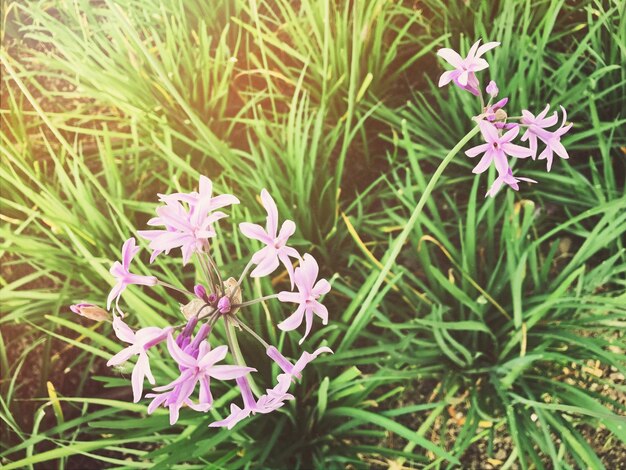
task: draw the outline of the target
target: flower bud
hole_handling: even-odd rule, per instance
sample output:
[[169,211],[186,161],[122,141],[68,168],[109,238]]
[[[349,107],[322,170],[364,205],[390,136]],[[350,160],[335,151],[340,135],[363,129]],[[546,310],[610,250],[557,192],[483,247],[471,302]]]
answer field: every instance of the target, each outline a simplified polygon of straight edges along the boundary
[[491,80],[487,86],[486,88],[486,92],[493,98],[494,98],[498,95],[499,91],[499,90],[495,82],[496,81]]
[[194,286],[194,292],[196,296],[200,299],[205,301],[206,302],[208,298],[206,290],[202,284],[198,284]]
[[[242,296],[241,287],[237,283],[237,279],[231,277],[224,281],[225,293],[229,298],[232,306],[232,304],[242,304]],[[231,309],[230,313],[235,314],[240,308],[236,307]]]
[[78,303],[80,304],[71,305],[70,308],[71,311],[79,315],[94,321],[104,321],[109,319],[109,315],[107,311],[95,305],[87,303]]
[[218,302],[217,307],[220,313],[225,314],[230,312],[231,310],[231,301],[229,297],[225,296],[223,296]]

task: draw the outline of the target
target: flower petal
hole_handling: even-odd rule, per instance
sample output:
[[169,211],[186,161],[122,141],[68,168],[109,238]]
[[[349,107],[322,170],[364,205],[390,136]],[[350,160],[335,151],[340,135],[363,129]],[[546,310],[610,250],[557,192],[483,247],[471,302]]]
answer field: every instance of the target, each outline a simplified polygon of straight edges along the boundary
[[213,422],[209,424],[209,427],[226,427],[230,430],[240,421],[247,418],[250,414],[251,410],[247,409],[243,409],[239,408],[236,404],[231,404],[230,410],[231,414],[226,418],[222,420]]
[[123,245],[122,250],[122,264],[124,269],[128,270],[131,262],[133,258],[141,248],[136,247],[136,242],[134,237],[130,237]]
[[331,290],[331,286],[329,282],[325,279],[320,279],[314,286],[312,290],[312,294],[316,295],[314,296],[319,296],[324,295],[330,291]]
[[448,48],[442,48],[437,51],[437,55],[447,61],[451,65],[456,68],[460,68],[463,64],[463,60],[461,56],[457,52],[452,49]]
[[515,139],[519,133],[519,126],[515,126],[509,130],[500,138],[500,142],[503,143],[510,142]]
[[[316,281],[319,271],[319,267],[314,257],[307,253],[304,255],[302,265],[298,268],[301,272],[302,280],[304,282],[306,289],[311,289]],[[301,291],[304,289],[300,289]]]
[[304,369],[306,365],[318,357],[321,353],[328,353],[333,354],[333,351],[328,347],[321,347],[311,353],[304,352],[298,360],[293,367],[292,374],[297,377],[300,378],[302,370]]
[[135,332],[127,325],[124,322],[121,318],[114,314],[112,325],[115,333],[118,338],[123,341],[131,344],[135,343]]
[[261,198],[263,205],[268,213],[267,218],[266,226],[268,234],[273,240],[276,236],[278,224],[278,212],[277,207],[275,202],[267,190],[264,188],[261,192]]
[[305,310],[304,305],[299,305],[295,312],[286,319],[277,325],[279,329],[285,331],[289,331],[293,330],[297,328],[301,325],[303,318]]
[[211,367],[209,372],[210,376],[220,380],[230,380],[238,378],[244,376],[250,372],[255,372],[256,369],[248,367],[232,365],[220,365]]
[[149,364],[148,359],[146,354],[140,354],[138,360],[133,369],[131,376],[131,380],[133,392],[133,400],[136,404],[141,398],[143,389],[143,382],[145,375],[146,368],[146,364]]
[[181,350],[179,346],[176,343],[171,333],[167,336],[167,347],[169,352],[172,357],[178,364],[188,368],[195,367],[197,362],[195,358]]
[[301,339],[297,342],[301,345],[309,334],[311,330],[313,322],[313,313],[311,309],[306,307],[305,312],[305,332]]
[[125,362],[129,359],[134,355],[137,354],[137,350],[134,346],[130,346],[123,349],[109,359],[106,364],[109,367],[113,366],[117,366]]
[[479,123],[479,127],[484,138],[487,142],[492,143],[500,141],[500,137],[497,128],[492,124],[482,119]]
[[213,403],[213,399],[210,388],[210,380],[208,376],[204,376],[200,378],[199,403],[211,405]]
[[298,292],[293,292],[281,291],[278,295],[278,300],[282,302],[301,303],[303,300],[302,294]]
[[318,302],[315,302],[311,307],[314,313],[322,319],[323,326],[328,324],[328,311],[326,307],[322,304]]
[[198,356],[198,367],[202,369],[209,368],[214,364],[223,360],[226,356],[228,352],[228,348],[226,345],[222,345],[210,350],[202,356]]
[[500,42],[489,42],[484,44],[477,49],[475,57],[480,57],[485,53],[490,50],[491,50],[500,45]]
[[243,235],[249,238],[258,240],[266,244],[272,244],[273,240],[260,225],[244,222],[239,224],[239,228]]
[[493,145],[489,143],[485,143],[474,147],[465,151],[465,153],[468,157],[473,158],[477,156],[477,155],[485,152]]
[[228,206],[238,204],[240,203],[239,199],[233,195],[227,194],[223,194],[212,198],[211,203],[211,209],[214,210]]
[[112,289],[109,294],[107,298],[107,310],[111,310],[111,305],[113,301],[114,300],[119,298],[124,290],[125,290],[126,286],[123,282],[118,282]]
[[532,156],[532,149],[524,147],[515,144],[509,143],[503,143],[502,146],[502,150],[507,154],[514,157],[519,158],[526,158]]
[[469,72],[466,70],[464,70],[457,78],[458,83],[462,86],[467,86],[469,78]]
[[266,276],[274,272],[279,265],[279,261],[278,256],[275,250],[266,250],[265,256],[257,266],[250,274],[252,278],[262,277]]
[[293,370],[293,364],[278,351],[278,349],[273,346],[267,347],[266,353],[280,368],[284,373],[291,375]]
[[472,171],[473,173],[478,174],[482,173],[488,169],[491,164],[494,155],[493,151],[490,149],[485,152],[483,156],[479,162]]
[[440,77],[438,84],[438,87],[442,87],[446,85],[456,78],[459,74],[457,70],[453,70],[451,71],[447,71],[443,73]]

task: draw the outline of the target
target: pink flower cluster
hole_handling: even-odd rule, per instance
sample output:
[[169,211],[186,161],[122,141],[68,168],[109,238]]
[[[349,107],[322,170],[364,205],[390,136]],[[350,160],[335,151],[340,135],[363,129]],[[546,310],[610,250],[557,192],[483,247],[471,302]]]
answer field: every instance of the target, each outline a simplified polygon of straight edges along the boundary
[[[549,115],[550,105],[548,105],[536,116],[527,110],[522,110],[522,116],[510,118],[504,109],[509,100],[505,97],[492,104],[499,93],[497,85],[492,79],[485,89],[490,100],[485,105],[480,83],[475,73],[486,69],[490,66],[482,55],[498,46],[499,42],[491,42],[480,45],[480,39],[470,49],[466,57],[462,58],[456,51],[448,48],[440,49],[437,54],[455,68],[442,74],[439,81],[439,88],[452,82],[460,88],[471,93],[481,100],[482,113],[474,118],[477,122],[485,143],[472,148],[464,152],[471,158],[482,155],[473,172],[478,174],[485,172],[493,163],[499,174],[486,195],[493,197],[505,184],[517,191],[520,181],[536,183],[533,179],[514,176],[508,157],[523,159],[528,157],[547,161],[547,171],[551,170],[554,154],[567,160],[569,156],[560,138],[571,129],[572,124],[566,124],[567,116],[565,109],[561,106],[562,120],[559,126],[555,128],[559,120],[557,111]],[[513,143],[522,129],[521,142],[528,142],[528,148]],[[538,155],[538,142],[545,146]]]
[[[228,215],[218,210],[240,202],[237,198],[228,194],[213,196],[212,182],[202,175],[198,192],[159,195],[163,204],[156,209],[157,216],[149,221],[147,225],[165,228],[138,232],[152,248],[151,263],[159,255],[180,247],[184,265],[196,255],[204,281],[194,286],[193,292],[170,285],[152,276],[131,273],[131,262],[139,251],[134,238],[129,238],[122,247],[122,261],[114,263],[110,271],[116,282],[107,299],[107,310],[115,305],[112,324],[117,337],[129,345],[109,359],[107,366],[119,366],[136,356],[131,378],[134,402],[142,398],[145,378],[152,385],[157,385],[150,366],[149,352],[161,343],[179,369],[179,376],[169,383],[155,387],[145,397],[152,400],[148,408],[148,414],[160,406],[169,408],[171,425],[177,422],[181,408],[185,406],[203,413],[212,407],[211,380],[234,380],[241,392],[243,407],[231,403],[231,414],[223,420],[214,422],[210,426],[231,428],[238,422],[252,414],[273,412],[295,397],[288,392],[292,382],[300,378],[304,367],[322,353],[333,353],[328,347],[320,347],[312,353],[304,352],[294,364],[283,356],[278,349],[265,341],[246,323],[240,311],[247,306],[272,299],[296,305],[295,311],[276,326],[283,331],[297,330],[304,321],[306,330],[299,344],[310,334],[315,314],[326,325],[329,313],[320,300],[332,287],[325,279],[318,279],[319,267],[313,255],[301,254],[287,243],[297,228],[293,221],[285,220],[279,228],[278,209],[271,195],[264,189],[259,197],[267,213],[266,227],[246,222],[239,225],[242,235],[260,242],[263,246],[253,254],[238,280],[234,278],[224,279],[211,254],[210,239],[217,236],[214,223]],[[120,298],[128,285],[161,286],[189,295],[190,302],[181,309],[185,322],[179,325],[162,328],[151,326],[134,331],[123,320],[124,314],[119,305]],[[282,372],[276,378],[276,385],[263,393],[259,391],[250,375],[257,370],[246,365],[236,337],[238,331],[247,333],[261,343],[268,356]],[[269,276],[282,265],[290,278],[291,290],[247,301],[242,300],[242,282],[248,272],[254,278]],[[100,320],[107,316],[103,310],[91,304],[80,303],[72,306],[72,311],[83,316]],[[227,343],[211,347],[211,333],[222,319]],[[222,364],[230,354],[234,364]]]

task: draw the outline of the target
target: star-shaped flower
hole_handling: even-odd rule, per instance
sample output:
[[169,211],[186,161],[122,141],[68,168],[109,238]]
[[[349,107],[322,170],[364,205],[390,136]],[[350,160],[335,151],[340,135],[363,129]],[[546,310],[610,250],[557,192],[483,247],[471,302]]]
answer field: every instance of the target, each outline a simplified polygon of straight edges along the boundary
[[152,286],[156,285],[158,281],[156,277],[133,274],[129,271],[131,261],[141,248],[135,246],[135,239],[131,236],[124,244],[122,248],[122,263],[116,261],[110,269],[110,273],[116,278],[117,282],[110,292],[107,301],[107,310],[109,310],[114,299],[116,302],[116,307],[121,295],[128,285],[134,284]]
[[294,222],[290,220],[284,221],[279,232],[278,230],[278,211],[275,202],[267,190],[263,189],[261,193],[261,200],[267,212],[266,227],[264,230],[260,225],[245,222],[240,224],[240,230],[246,237],[261,241],[265,246],[254,254],[251,260],[256,266],[250,275],[253,277],[262,277],[271,274],[279,266],[279,262],[283,264],[289,274],[293,288],[293,280],[294,270],[290,257],[300,259],[300,255],[294,248],[287,246],[288,239],[295,231],[296,227]]
[[502,186],[505,184],[509,186],[517,192],[519,188],[518,182],[523,181],[530,183],[536,183],[537,181],[528,178],[522,177],[514,177],[510,168],[505,175],[498,175],[498,176],[488,191],[485,196],[495,197],[495,196]]
[[466,151],[466,155],[472,158],[482,153],[483,156],[478,164],[473,170],[474,173],[478,174],[487,170],[493,161],[494,162],[499,174],[506,175],[510,169],[506,156],[508,155],[519,158],[525,158],[531,156],[531,151],[527,148],[512,143],[512,140],[519,134],[519,126],[516,126],[502,135],[494,125],[484,120],[480,120],[479,125],[482,135],[486,142],[485,144],[481,144]]
[[482,58],[483,54],[499,45],[499,42],[492,42],[486,43],[481,46],[479,39],[470,49],[466,57],[462,58],[457,52],[449,48],[442,48],[436,53],[449,63],[455,69],[443,73],[440,78],[438,85],[440,87],[444,86],[452,81],[459,87],[470,92],[476,96],[480,95],[479,83],[475,73],[490,67],[486,60]]
[[135,332],[123,322],[121,318],[114,314],[113,325],[116,336],[121,340],[131,345],[116,354],[107,362],[107,366],[116,366],[125,362],[133,356],[138,354],[138,359],[132,371],[131,379],[133,392],[134,402],[138,402],[141,398],[143,387],[143,382],[146,377],[151,384],[155,384],[155,380],[151,372],[149,361],[146,351],[151,347],[157,344],[167,338],[173,328],[169,327],[163,329],[156,327],[148,327],[140,329]]
[[278,299],[282,302],[291,302],[299,304],[296,311],[289,317],[282,322],[277,326],[284,331],[290,331],[296,329],[305,320],[306,325],[305,334],[299,342],[301,344],[308,335],[311,329],[314,313],[321,318],[324,325],[328,324],[328,312],[325,306],[318,301],[319,297],[329,292],[331,287],[329,283],[324,279],[317,281],[319,269],[318,265],[314,258],[309,254],[305,254],[301,265],[295,270],[294,277],[295,282],[298,292],[289,292],[283,291],[278,294]]

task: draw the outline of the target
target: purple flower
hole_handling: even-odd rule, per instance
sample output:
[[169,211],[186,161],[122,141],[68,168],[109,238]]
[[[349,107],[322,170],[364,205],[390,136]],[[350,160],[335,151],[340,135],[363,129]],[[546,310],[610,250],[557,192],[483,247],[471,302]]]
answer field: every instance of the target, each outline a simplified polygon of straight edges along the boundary
[[255,401],[247,379],[244,377],[236,379],[241,391],[244,404],[243,409],[233,403],[230,407],[231,414],[225,419],[211,423],[208,427],[226,427],[230,430],[240,421],[247,418],[252,414],[260,413],[266,414],[276,410],[283,406],[286,401],[294,399],[293,395],[289,394],[288,390],[291,383],[291,377],[286,374],[280,374],[277,378],[277,385],[272,389],[267,389],[266,394],[259,397],[258,401]]
[[160,395],[153,396],[159,404],[163,404],[177,411],[182,405],[190,403],[190,397],[199,382],[200,387],[198,404],[204,408],[212,406],[213,399],[210,389],[210,379],[229,380],[239,378],[256,369],[241,366],[227,365],[214,365],[226,357],[228,350],[227,346],[223,345],[211,350],[208,342],[204,340],[200,343],[197,356],[184,352],[176,343],[170,333],[167,338],[167,345],[171,356],[179,365],[182,372],[178,378],[165,386],[155,387],[153,391],[160,392],[171,391],[165,397]]
[[164,202],[167,203],[176,201],[185,202],[192,208],[198,205],[201,200],[208,200],[208,210],[211,211],[235,204],[239,204],[240,201],[233,195],[225,194],[214,197],[212,197],[212,182],[207,176],[200,176],[199,187],[199,192],[194,191],[190,193],[175,193],[167,195],[159,194],[159,199]]
[[206,403],[195,403],[189,398],[178,398],[183,387],[182,385],[178,385],[171,390],[161,393],[150,393],[146,394],[146,398],[153,398],[147,410],[148,414],[152,414],[159,406],[165,406],[169,408],[170,416],[170,425],[174,425],[178,421],[180,409],[184,406],[187,406],[196,411],[201,412],[207,412],[211,407],[211,405]]
[[494,162],[499,174],[506,175],[509,170],[509,166],[506,156],[508,155],[519,158],[525,158],[531,156],[531,150],[512,143],[510,142],[519,134],[519,126],[516,126],[502,135],[494,125],[484,120],[480,120],[479,125],[483,137],[487,143],[476,146],[466,151],[466,155],[472,158],[482,153],[483,155],[479,163],[473,170],[474,173],[478,174],[487,170],[493,161]]
[[[227,216],[223,213],[215,210],[230,205],[240,203],[235,196],[226,194],[214,197],[212,195],[212,182],[208,177],[200,176],[199,192],[183,193],[176,193],[168,195],[158,195],[165,205],[156,209],[157,216],[147,223],[151,226],[165,226],[165,230],[150,230],[140,231],[139,234],[150,241],[150,247],[153,251],[151,258],[151,263],[161,252],[169,253],[170,249],[181,247],[184,265],[188,262],[193,253],[203,251],[208,239],[216,235],[215,231],[212,226],[215,222]],[[187,202],[188,210],[180,203]]]
[[536,183],[536,181],[528,178],[520,177],[514,177],[510,168],[505,175],[498,175],[498,176],[489,190],[485,196],[495,197],[495,196],[504,183],[509,186],[517,192],[519,188],[518,182],[523,181],[530,183]]
[[508,102],[508,98],[504,98],[491,105],[486,106],[484,110],[484,115],[485,119],[493,124],[498,129],[511,129],[517,126],[516,124],[508,124],[505,122],[507,118],[506,112],[502,109]]
[[271,389],[266,389],[266,394],[261,396],[257,401],[256,407],[254,411],[258,413],[266,414],[276,410],[283,406],[285,401],[293,400],[294,396],[288,393],[289,388],[291,384],[291,377],[287,374],[279,374],[277,377],[277,384]]
[[117,282],[109,294],[107,301],[107,310],[110,310],[112,301],[116,300],[116,307],[122,293],[128,285],[134,284],[151,286],[156,285],[158,281],[156,277],[152,276],[146,276],[133,274],[129,272],[130,263],[141,248],[135,246],[135,239],[131,236],[124,244],[122,248],[122,263],[116,261],[110,269],[110,273],[116,278]]
[[183,263],[187,264],[193,254],[204,250],[208,239],[217,235],[212,224],[228,215],[222,212],[211,212],[211,198],[204,198],[199,201],[197,205],[188,211],[177,201],[171,201],[155,210],[158,216],[148,221],[148,225],[155,226],[163,225],[167,228],[163,230],[148,230],[138,231],[139,235],[150,241],[149,247],[153,250],[151,262],[162,252],[168,253],[171,249],[180,247],[183,255]]
[[105,310],[98,306],[88,303],[78,303],[70,306],[70,310],[76,314],[95,321],[103,321],[109,319],[109,313]]
[[231,310],[231,301],[229,297],[228,296],[224,296],[219,299],[219,300],[217,304],[217,308],[220,313],[225,314],[230,312]]
[[[188,341],[185,342],[184,346],[180,346],[183,351],[187,354],[195,358],[197,358],[199,354],[200,347],[202,343],[208,336],[212,327],[207,323],[202,324],[192,341],[190,337]],[[179,364],[179,368],[182,372],[186,367],[183,365]]]
[[333,354],[333,351],[327,347],[320,347],[312,353],[304,352],[294,365],[280,353],[274,346],[270,346],[266,351],[267,355],[279,366],[284,373],[293,378],[301,378],[301,373],[305,366],[316,358],[322,353],[328,353]]
[[195,328],[198,322],[198,319],[196,315],[190,317],[187,323],[182,331],[176,338],[176,343],[180,348],[184,350],[186,346],[190,344],[192,335]]
[[487,86],[486,88],[486,92],[493,98],[494,98],[498,95],[499,91],[495,81],[491,80]]
[[261,200],[267,212],[266,227],[264,230],[259,224],[245,223],[239,225],[241,231],[246,237],[258,240],[266,245],[251,257],[251,262],[257,265],[250,275],[253,277],[262,277],[271,274],[279,265],[279,261],[284,265],[289,274],[293,288],[293,281],[294,269],[289,257],[300,259],[300,255],[294,248],[286,246],[288,239],[295,232],[296,228],[295,223],[290,220],[284,221],[278,233],[278,211],[275,202],[267,190],[263,189],[261,193]]
[[151,372],[149,361],[146,351],[151,347],[164,340],[170,333],[173,328],[169,327],[163,329],[155,327],[149,327],[143,328],[135,332],[123,322],[120,317],[114,315],[113,326],[116,336],[121,340],[132,345],[115,354],[107,363],[107,366],[116,366],[125,362],[133,356],[138,354],[138,359],[133,369],[131,378],[134,400],[134,402],[138,402],[141,398],[144,378],[147,377],[150,383],[154,384],[155,380]]
[[194,286],[194,294],[200,299],[205,301],[205,303],[208,299],[208,295],[207,292],[205,288],[202,284],[198,284]]
[[291,302],[299,304],[296,310],[293,314],[277,326],[284,331],[290,331],[299,327],[305,318],[306,323],[305,334],[299,342],[300,345],[308,335],[312,325],[314,313],[321,318],[324,325],[328,324],[328,310],[317,299],[321,296],[329,292],[331,287],[327,280],[323,279],[316,282],[319,270],[318,264],[310,254],[305,254],[302,263],[295,271],[294,276],[295,284],[299,292],[289,292],[283,291],[278,294],[278,299],[282,302]]
[[556,111],[548,117],[546,117],[550,107],[549,103],[542,112],[535,116],[527,110],[522,110],[522,115],[521,124],[528,126],[526,131],[521,138],[522,142],[528,140],[533,159],[537,156],[537,138],[547,146],[539,156],[540,160],[547,159],[547,171],[551,170],[554,152],[563,159],[568,159],[569,155],[560,141],[561,136],[568,132],[572,126],[572,123],[566,126],[567,114],[565,110],[562,106],[563,118],[561,125],[556,131],[547,131],[546,129],[555,125],[559,119]]
[[479,83],[475,73],[489,67],[487,61],[481,58],[483,54],[499,45],[499,42],[492,42],[486,43],[480,46],[480,39],[470,49],[466,58],[463,59],[457,52],[448,48],[441,49],[436,53],[454,67],[454,70],[444,72],[441,76],[438,85],[440,87],[446,85],[451,81],[461,88],[468,91],[477,96],[480,95]]

